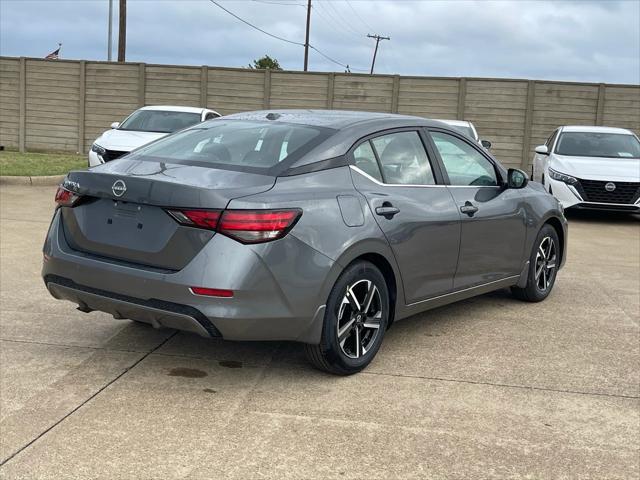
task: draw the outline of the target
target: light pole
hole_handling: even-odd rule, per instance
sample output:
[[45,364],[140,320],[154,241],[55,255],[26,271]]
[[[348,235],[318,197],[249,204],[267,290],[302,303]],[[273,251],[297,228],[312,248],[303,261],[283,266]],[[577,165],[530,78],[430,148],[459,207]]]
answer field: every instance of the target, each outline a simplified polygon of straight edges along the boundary
[[108,61],[112,61],[112,32],[113,4],[113,0],[108,0],[109,7],[108,10]]

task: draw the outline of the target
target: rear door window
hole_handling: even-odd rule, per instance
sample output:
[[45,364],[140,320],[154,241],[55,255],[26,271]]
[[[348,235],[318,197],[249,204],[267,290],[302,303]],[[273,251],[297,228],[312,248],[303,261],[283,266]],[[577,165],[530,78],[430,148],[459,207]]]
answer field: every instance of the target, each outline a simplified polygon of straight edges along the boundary
[[370,141],[366,141],[361,144],[353,151],[354,165],[368,175],[380,182],[383,182],[383,180],[376,156],[371,145]]
[[371,141],[379,160],[384,182],[388,184],[415,185],[435,185],[435,180],[431,166],[418,132],[414,131],[408,131],[394,133],[374,138]]

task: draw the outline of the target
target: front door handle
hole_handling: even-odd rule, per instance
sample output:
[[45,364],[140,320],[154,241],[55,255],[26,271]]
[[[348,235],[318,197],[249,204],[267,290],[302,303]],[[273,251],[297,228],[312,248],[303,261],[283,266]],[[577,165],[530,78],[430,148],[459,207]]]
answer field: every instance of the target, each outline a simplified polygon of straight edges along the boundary
[[460,211],[465,214],[466,214],[470,217],[471,217],[478,211],[478,207],[477,207],[470,202],[468,200],[464,205],[460,207]]
[[375,211],[377,215],[384,216],[387,220],[391,219],[401,211],[398,208],[393,206],[390,202],[384,202],[382,206],[376,208]]

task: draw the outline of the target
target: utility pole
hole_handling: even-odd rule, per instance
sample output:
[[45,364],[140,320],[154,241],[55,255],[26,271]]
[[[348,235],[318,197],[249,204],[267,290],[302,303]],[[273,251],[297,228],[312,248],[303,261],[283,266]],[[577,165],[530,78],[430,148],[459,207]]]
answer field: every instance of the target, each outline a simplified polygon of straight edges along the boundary
[[118,52],[118,62],[124,62],[126,54],[126,0],[119,0],[119,29]]
[[310,29],[311,7],[311,0],[308,0],[307,5],[306,27],[306,31],[304,49],[305,47],[304,56],[304,72],[308,71],[308,66],[309,44]]
[[368,38],[372,38],[376,40],[376,44],[372,61],[371,67],[370,74],[373,74],[375,64],[379,43],[382,40],[390,40],[390,37],[387,37],[381,36],[377,34],[373,35],[369,34],[367,36]]
[[108,53],[108,62],[112,61],[112,34],[113,12],[113,0],[108,0],[109,4],[108,15]]

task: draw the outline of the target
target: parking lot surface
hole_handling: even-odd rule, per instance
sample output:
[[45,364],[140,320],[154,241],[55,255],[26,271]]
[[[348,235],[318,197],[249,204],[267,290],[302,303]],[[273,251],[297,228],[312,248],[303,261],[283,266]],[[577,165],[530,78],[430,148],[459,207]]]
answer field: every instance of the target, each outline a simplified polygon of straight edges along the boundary
[[392,326],[374,363],[363,373],[343,379],[318,372],[306,364],[300,346],[289,343],[232,343],[147,327],[99,313],[85,314],[49,296],[40,277],[41,246],[53,209],[54,187],[2,187],[0,195],[0,315],[0,478],[35,478],[184,479],[323,478],[638,478],[640,474],[640,225],[637,217],[584,214],[570,217],[569,258],[548,301],[527,305],[500,291],[419,315]]

